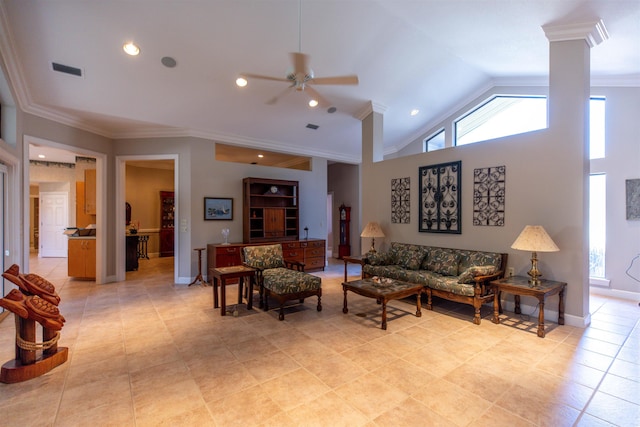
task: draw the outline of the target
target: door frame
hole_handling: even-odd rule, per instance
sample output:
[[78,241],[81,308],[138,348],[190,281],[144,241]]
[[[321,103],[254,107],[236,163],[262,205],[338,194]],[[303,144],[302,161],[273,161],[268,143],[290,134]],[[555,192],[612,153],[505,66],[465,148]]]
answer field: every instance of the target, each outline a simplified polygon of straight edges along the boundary
[[[179,154],[160,154],[158,155],[130,155],[116,156],[115,161],[115,185],[116,195],[115,200],[116,206],[123,206],[122,210],[116,210],[119,212],[123,210],[126,202],[126,161],[134,161],[173,160],[174,164],[174,202],[175,210],[174,221],[180,218],[179,187]],[[122,232],[117,232],[115,242],[116,248],[116,281],[122,281],[126,280],[126,251],[123,249],[127,246],[125,240],[126,220],[125,215],[116,215],[115,222],[115,230],[122,230]],[[174,228],[174,283],[181,283],[179,276],[180,246],[179,238],[180,236],[178,224]],[[118,248],[122,248],[121,252]]]
[[[107,237],[106,239],[107,225],[106,199],[107,195],[107,155],[80,147],[72,146],[24,134],[23,141],[23,196],[22,201],[24,218],[30,218],[29,192],[30,179],[29,144],[46,146],[68,151],[81,156],[92,157],[96,159],[96,284],[102,284],[114,281],[113,277],[107,277],[106,273]],[[29,220],[24,220],[23,225],[22,241],[23,259],[23,271],[29,271]]]

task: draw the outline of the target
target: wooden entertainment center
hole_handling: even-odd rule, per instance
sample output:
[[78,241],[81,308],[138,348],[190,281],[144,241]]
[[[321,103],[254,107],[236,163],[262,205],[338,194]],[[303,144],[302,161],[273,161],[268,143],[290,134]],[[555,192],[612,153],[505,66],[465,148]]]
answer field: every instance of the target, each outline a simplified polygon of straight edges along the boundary
[[241,264],[241,247],[275,243],[282,243],[284,258],[294,260],[305,263],[305,271],[324,270],[326,259],[326,240],[320,239],[299,239],[299,181],[281,180],[249,177],[243,179],[243,243],[221,244],[207,244],[207,261],[208,277],[212,277],[209,271],[214,268],[231,266]]

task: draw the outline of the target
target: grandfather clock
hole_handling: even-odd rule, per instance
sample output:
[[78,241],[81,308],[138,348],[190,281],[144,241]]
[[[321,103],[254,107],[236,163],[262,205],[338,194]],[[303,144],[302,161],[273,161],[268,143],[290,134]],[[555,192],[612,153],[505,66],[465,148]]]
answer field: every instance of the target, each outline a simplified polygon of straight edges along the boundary
[[345,256],[350,256],[350,207],[346,207],[343,203],[339,208],[340,219],[339,222],[340,226],[339,227],[340,238],[339,245],[339,258],[341,259]]

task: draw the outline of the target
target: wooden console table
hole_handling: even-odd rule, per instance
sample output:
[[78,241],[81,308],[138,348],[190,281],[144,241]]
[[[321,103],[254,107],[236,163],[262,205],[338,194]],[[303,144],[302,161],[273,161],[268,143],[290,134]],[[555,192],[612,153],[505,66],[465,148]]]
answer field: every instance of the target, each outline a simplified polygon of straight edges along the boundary
[[558,324],[564,325],[564,294],[567,283],[542,279],[540,285],[534,287],[528,283],[528,278],[521,276],[515,276],[489,282],[493,288],[494,296],[494,313],[492,321],[498,325],[500,322],[499,315],[502,311],[500,295],[503,292],[514,294],[515,298],[515,307],[514,312],[521,315],[520,302],[520,295],[531,296],[538,298],[539,302],[539,310],[537,336],[544,338],[545,334],[544,325],[544,307],[546,297],[559,294],[558,320]]

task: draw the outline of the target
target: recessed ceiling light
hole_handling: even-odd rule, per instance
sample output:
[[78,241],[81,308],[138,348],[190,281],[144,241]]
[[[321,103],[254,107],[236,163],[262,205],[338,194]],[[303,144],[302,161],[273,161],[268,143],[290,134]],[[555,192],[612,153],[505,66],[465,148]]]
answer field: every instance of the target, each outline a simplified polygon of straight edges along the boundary
[[140,49],[137,45],[132,42],[128,42],[123,45],[123,49],[127,54],[132,56],[136,56],[140,53]]
[[42,159],[46,158],[46,156],[42,154],[40,154],[39,153],[38,158]]
[[419,110],[417,109],[412,109],[410,113],[411,116],[416,116],[419,112]]
[[174,68],[177,64],[176,60],[173,58],[168,56],[164,56],[166,57],[161,58],[161,62],[165,67],[170,68]]
[[261,154],[258,155],[259,158],[263,158],[265,156]]
[[314,99],[311,99],[308,104],[312,108],[317,106],[318,105],[318,101]]
[[240,77],[236,79],[236,85],[239,87],[245,87],[248,83],[248,82],[245,78],[241,77]]

